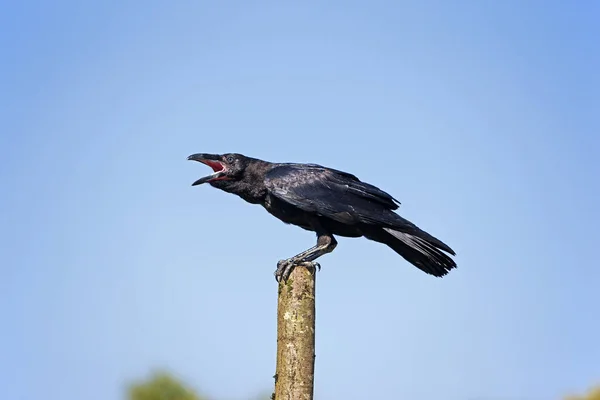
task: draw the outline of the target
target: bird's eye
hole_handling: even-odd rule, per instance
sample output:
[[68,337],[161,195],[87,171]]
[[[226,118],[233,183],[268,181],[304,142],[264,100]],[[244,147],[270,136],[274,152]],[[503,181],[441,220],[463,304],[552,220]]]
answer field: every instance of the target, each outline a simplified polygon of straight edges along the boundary
[[230,155],[226,157],[226,161],[229,163],[233,163],[234,161],[234,157]]

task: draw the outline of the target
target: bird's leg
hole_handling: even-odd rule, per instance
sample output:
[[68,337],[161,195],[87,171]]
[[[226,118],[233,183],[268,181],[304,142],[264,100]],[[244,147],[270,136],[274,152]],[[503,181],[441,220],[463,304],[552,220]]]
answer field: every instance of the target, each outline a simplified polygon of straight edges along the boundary
[[277,281],[287,281],[291,273],[296,266],[303,266],[313,270],[320,269],[319,263],[314,262],[314,260],[334,250],[337,245],[337,242],[333,236],[329,234],[318,234],[317,244],[309,249],[298,254],[288,259],[279,261],[277,265],[277,269],[274,273]]

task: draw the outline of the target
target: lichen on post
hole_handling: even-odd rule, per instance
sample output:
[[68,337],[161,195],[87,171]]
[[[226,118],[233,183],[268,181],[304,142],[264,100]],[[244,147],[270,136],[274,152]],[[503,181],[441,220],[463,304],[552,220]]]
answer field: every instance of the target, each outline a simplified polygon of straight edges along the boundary
[[314,388],[315,336],[315,294],[316,274],[314,269],[298,266],[292,272],[287,282],[280,282],[278,288],[277,333],[277,354],[274,399],[279,400],[312,400]]

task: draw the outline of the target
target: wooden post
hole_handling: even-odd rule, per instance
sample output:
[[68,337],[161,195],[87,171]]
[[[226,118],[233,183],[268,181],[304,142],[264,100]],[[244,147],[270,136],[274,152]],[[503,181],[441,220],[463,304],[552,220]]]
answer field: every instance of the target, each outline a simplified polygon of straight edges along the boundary
[[291,274],[287,282],[280,282],[278,288],[277,331],[277,354],[274,398],[276,400],[312,400],[314,388],[315,336],[315,292],[316,274],[314,270],[303,267],[296,267]]

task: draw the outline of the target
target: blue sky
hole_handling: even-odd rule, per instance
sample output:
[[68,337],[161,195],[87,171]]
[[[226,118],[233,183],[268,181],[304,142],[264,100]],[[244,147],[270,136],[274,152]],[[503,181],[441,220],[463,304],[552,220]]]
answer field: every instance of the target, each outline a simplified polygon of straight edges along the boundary
[[11,1],[0,5],[0,150],[0,254],[2,273],[0,284],[0,386],[6,399],[106,400],[123,398],[123,385],[157,368],[167,368],[215,399],[246,399],[271,388],[275,364],[277,287],[272,275],[276,261],[314,245],[314,235],[273,219],[262,209],[207,186],[189,187],[207,168],[185,160],[194,152],[238,152],[273,161],[314,162],[345,170],[390,192],[402,202],[400,213],[456,249],[459,268],[442,280],[425,275],[384,246],[362,239],[341,239],[335,252],[324,257],[318,279],[316,399],[553,399],[600,382],[598,298],[600,272],[597,260],[600,189],[600,48],[599,5],[592,1],[418,2],[132,2]]

